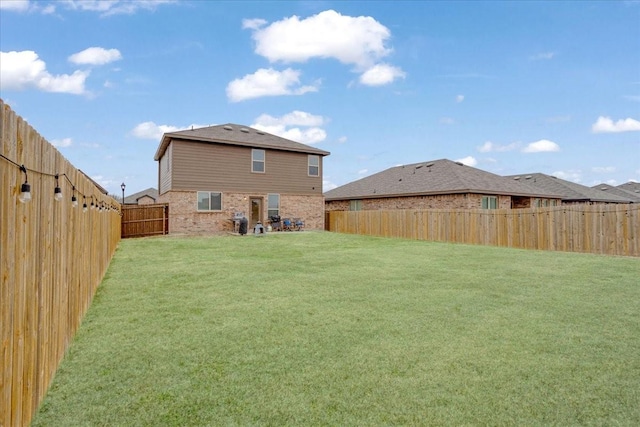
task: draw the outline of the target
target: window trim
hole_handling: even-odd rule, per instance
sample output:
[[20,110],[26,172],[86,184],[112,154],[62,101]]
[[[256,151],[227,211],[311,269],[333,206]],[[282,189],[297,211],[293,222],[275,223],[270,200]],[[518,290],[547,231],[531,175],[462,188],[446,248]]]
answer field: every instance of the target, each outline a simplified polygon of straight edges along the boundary
[[[266,171],[266,150],[262,149],[252,149],[251,154],[251,172],[254,173],[265,173]],[[262,155],[263,159],[255,159],[254,155],[258,152],[262,152]],[[255,170],[255,167],[256,163],[262,163],[262,169],[264,170]]]
[[[493,210],[498,209],[498,197],[496,196],[482,196],[481,205],[481,209]],[[494,207],[491,207],[491,201],[495,201]],[[486,208],[485,205],[485,200],[486,202]]]
[[349,201],[349,211],[361,211],[362,209],[362,200],[360,199],[353,199]]
[[[319,177],[320,175],[320,156],[318,155],[310,155],[312,154],[308,155],[308,176],[313,177]],[[317,173],[312,175],[311,170],[312,167],[317,168]],[[312,164],[311,162],[312,158],[316,160],[317,164]]]
[[[197,191],[196,198],[196,212],[223,212],[223,193],[219,191]],[[209,209],[200,209],[200,193],[208,193]],[[220,209],[211,209],[211,194],[215,194],[219,195],[220,201]]]

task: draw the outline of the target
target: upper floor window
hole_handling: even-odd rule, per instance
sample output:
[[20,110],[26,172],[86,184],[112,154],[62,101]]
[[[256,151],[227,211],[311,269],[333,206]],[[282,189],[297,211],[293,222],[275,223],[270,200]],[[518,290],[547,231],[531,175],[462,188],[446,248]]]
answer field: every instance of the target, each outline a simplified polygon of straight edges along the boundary
[[222,211],[222,192],[197,191],[197,211]]
[[319,156],[317,155],[309,155],[308,158],[308,175],[311,176],[319,176]]
[[252,149],[252,172],[263,173],[265,172],[265,150],[259,149]]
[[497,209],[497,197],[493,196],[486,196],[482,197],[482,206],[481,204],[482,209]]

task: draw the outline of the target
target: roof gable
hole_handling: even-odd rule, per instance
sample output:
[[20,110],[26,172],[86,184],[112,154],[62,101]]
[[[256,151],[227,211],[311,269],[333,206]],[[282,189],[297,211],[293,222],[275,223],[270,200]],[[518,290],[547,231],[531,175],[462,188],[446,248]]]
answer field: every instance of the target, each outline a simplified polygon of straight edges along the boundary
[[312,147],[308,145],[293,141],[256,129],[236,124],[228,124],[185,130],[175,132],[165,133],[162,138],[161,142],[155,155],[154,160],[159,160],[172,140],[179,140],[214,143],[248,147],[289,151],[325,156],[330,154],[329,152]]
[[606,193],[603,194],[612,194],[623,197],[629,198],[636,203],[640,202],[640,188],[635,192],[629,189],[629,190],[621,186],[615,187],[605,183],[601,183],[592,187],[594,190],[598,190]]
[[498,175],[445,159],[430,161],[393,167],[378,173],[344,185],[326,192],[324,197],[328,200],[337,200],[418,195],[468,193],[560,198],[557,193],[540,191],[523,183],[507,179]]
[[629,203],[633,201],[627,197],[623,197],[613,194],[606,194],[601,191],[579,184],[541,173],[533,173],[529,174],[513,175],[507,177],[517,181],[521,181],[541,190],[563,195],[561,200],[577,202],[583,201],[613,203]]

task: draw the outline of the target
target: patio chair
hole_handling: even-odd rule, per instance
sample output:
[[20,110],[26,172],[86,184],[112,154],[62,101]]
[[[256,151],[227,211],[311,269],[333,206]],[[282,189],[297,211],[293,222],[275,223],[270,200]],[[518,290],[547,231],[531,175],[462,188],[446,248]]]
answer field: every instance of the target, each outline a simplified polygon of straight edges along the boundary
[[283,230],[286,231],[291,231],[293,230],[293,226],[292,222],[290,218],[284,218],[282,222],[283,224]]
[[298,218],[294,218],[295,229],[298,231],[301,231],[304,226],[304,222],[302,219]]

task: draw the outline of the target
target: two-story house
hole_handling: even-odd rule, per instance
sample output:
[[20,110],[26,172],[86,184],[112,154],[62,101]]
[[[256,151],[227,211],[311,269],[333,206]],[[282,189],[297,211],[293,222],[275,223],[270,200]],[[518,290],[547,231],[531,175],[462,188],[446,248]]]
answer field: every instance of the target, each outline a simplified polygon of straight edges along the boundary
[[246,217],[251,229],[258,221],[266,226],[269,217],[300,218],[305,224],[305,229],[324,229],[324,200],[322,191],[323,159],[329,152],[283,138],[252,128],[235,124],[226,124],[164,134],[154,158],[158,163],[159,203],[169,203],[169,233],[194,234],[217,233],[234,230],[233,218],[240,212]]

